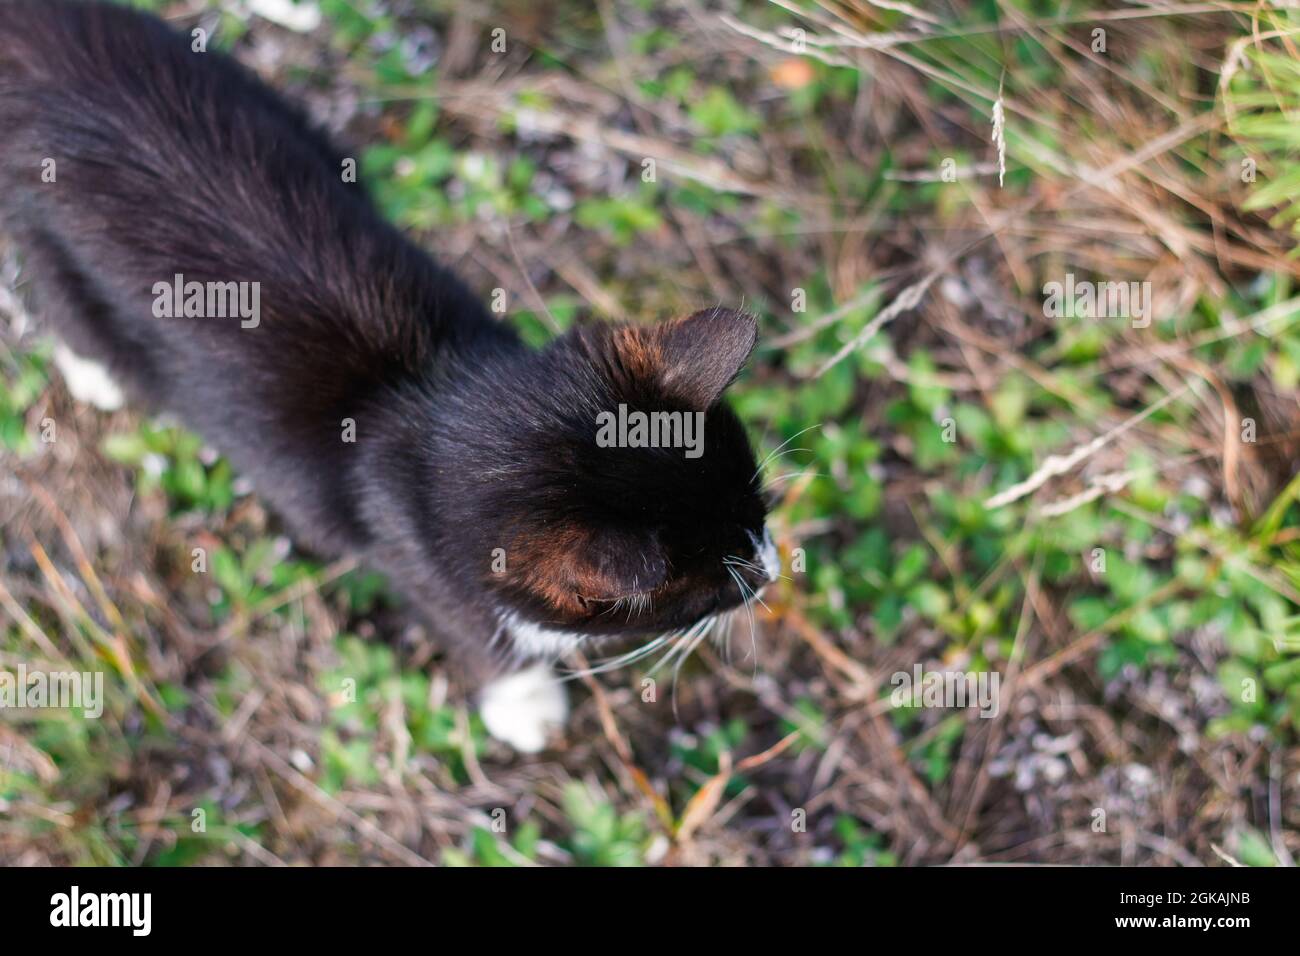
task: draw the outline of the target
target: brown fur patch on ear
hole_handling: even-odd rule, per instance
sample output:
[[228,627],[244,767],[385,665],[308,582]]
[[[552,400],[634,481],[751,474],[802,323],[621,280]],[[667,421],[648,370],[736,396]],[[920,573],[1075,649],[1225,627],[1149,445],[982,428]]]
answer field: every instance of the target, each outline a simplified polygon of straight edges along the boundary
[[701,311],[654,326],[619,325],[606,331],[604,354],[607,367],[622,385],[654,384],[697,410],[707,410],[740,371],[756,343],[757,325],[754,316],[722,308],[714,308]]
[[635,391],[661,383],[665,362],[657,327],[596,322],[581,328],[577,334],[577,342],[584,353],[616,386],[629,391]]
[[632,378],[645,381],[657,379],[662,373],[664,366],[664,358],[657,329],[637,326],[622,326],[615,330],[612,337],[614,351],[623,370]]

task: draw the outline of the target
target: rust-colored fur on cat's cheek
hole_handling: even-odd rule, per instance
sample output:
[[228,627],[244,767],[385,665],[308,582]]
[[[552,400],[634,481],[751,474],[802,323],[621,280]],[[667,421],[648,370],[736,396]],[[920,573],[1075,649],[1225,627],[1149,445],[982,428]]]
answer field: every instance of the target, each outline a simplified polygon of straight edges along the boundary
[[543,534],[519,534],[508,549],[511,584],[540,599],[560,614],[580,618],[598,609],[594,606],[654,589],[664,583],[668,568],[654,546],[635,540],[631,535],[618,537],[611,546],[608,530],[603,536],[584,528],[575,527],[552,529]]
[[582,537],[576,529],[553,530],[542,535],[519,534],[508,550],[508,574],[513,585],[543,600],[548,605],[568,615],[582,612],[582,605],[570,580],[569,556],[574,548],[581,546]]
[[515,585],[543,600],[547,605],[566,615],[582,615],[587,609],[584,600],[605,599],[613,589],[612,582],[603,579],[597,570],[582,559],[583,551],[591,546],[590,536],[577,527],[551,530],[541,535],[519,535],[509,550],[515,570],[511,577]]

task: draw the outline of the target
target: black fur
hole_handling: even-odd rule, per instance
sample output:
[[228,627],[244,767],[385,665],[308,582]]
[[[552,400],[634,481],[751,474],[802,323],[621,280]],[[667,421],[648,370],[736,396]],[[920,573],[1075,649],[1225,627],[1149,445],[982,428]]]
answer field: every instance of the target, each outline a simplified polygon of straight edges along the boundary
[[[21,248],[50,322],[78,353],[105,363],[131,395],[155,409],[172,411],[224,452],[307,544],[326,554],[357,553],[391,577],[481,677],[492,664],[488,649],[506,610],[539,624],[594,634],[646,633],[678,628],[742,599],[721,561],[727,554],[751,560],[764,517],[753,456],[738,420],[717,399],[754,346],[754,320],[724,309],[652,328],[588,325],[534,352],[484,310],[462,283],[384,221],[358,186],[342,180],[342,155],[296,111],[227,56],[191,50],[191,42],[156,19],[108,4],[37,0],[0,1],[0,218]],[[688,460],[679,449],[597,448],[595,416],[620,404],[646,410],[708,411],[703,456]],[[237,318],[159,318],[153,313],[154,286],[180,273],[189,282],[260,282],[261,323],[245,329]],[[45,159],[55,160],[56,180],[41,181]],[[342,440],[348,419],[355,422],[355,443]]]

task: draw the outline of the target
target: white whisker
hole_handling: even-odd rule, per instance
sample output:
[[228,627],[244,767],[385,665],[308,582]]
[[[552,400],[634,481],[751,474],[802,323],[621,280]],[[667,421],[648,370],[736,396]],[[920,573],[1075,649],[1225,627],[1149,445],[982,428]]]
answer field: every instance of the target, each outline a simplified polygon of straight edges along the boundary
[[657,637],[643,645],[624,654],[598,662],[589,668],[572,671],[567,671],[562,679],[567,680],[603,673],[627,666],[652,654],[671,639],[667,635]]
[[774,456],[792,442],[802,435],[814,429],[822,427],[820,422],[802,430],[783,442],[766,457],[760,463],[753,476],[757,477],[765,466],[772,460]]
[[750,628],[751,646],[755,672],[757,667],[757,656],[756,625],[751,602],[749,596],[757,598],[740,577],[736,575],[737,582],[740,587],[744,607],[747,613]]
[[682,667],[686,661],[698,646],[709,634],[717,620],[717,616],[711,616],[702,621],[703,626],[695,637],[686,644],[685,649],[679,656],[677,662],[674,666],[672,685],[672,695],[674,718],[678,718],[677,707],[677,697],[676,693],[679,674]]
[[805,469],[800,471],[784,473],[768,479],[767,483],[769,486],[776,483],[792,479],[811,475],[813,477],[831,477],[828,473],[820,472],[811,472]]

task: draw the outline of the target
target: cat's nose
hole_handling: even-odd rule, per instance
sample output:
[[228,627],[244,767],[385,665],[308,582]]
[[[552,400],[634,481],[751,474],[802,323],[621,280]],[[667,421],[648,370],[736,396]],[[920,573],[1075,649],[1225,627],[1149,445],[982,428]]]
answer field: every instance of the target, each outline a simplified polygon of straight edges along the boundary
[[752,532],[750,536],[755,548],[753,562],[761,568],[768,584],[776,581],[780,575],[781,564],[778,552],[769,530],[764,526],[761,539]]

